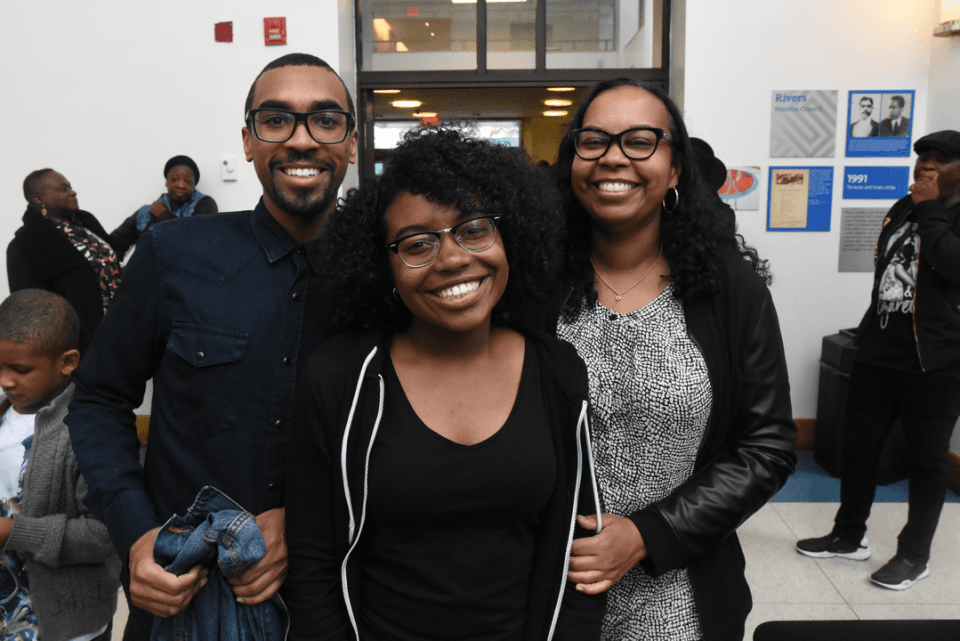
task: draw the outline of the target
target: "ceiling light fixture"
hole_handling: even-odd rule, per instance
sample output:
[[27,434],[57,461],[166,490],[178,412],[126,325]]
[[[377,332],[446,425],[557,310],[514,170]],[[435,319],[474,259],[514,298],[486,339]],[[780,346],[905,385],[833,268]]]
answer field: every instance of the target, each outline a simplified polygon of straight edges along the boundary
[[391,105],[397,108],[417,108],[421,106],[423,102],[416,100],[396,100],[391,102]]
[[380,18],[375,18],[373,21],[374,36],[376,41],[385,42],[390,41],[391,28],[387,20]]
[[395,94],[400,93],[400,89],[377,89],[372,91],[375,93],[378,94]]
[[549,87],[548,86],[547,91],[556,92],[568,92],[573,91],[576,89],[573,87]]
[[546,106],[557,107],[563,107],[570,106],[573,104],[571,100],[565,99],[548,99],[543,101]]
[[438,116],[438,112],[415,112],[411,115],[418,118],[434,118]]
[[565,110],[548,110],[543,112],[543,116],[550,117],[560,117],[568,115],[569,112]]

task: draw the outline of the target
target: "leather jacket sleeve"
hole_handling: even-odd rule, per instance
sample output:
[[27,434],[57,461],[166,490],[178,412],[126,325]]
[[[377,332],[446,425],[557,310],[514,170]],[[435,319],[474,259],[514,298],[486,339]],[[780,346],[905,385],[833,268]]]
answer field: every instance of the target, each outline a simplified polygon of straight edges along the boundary
[[921,241],[920,252],[921,260],[927,261],[940,276],[954,285],[960,285],[960,232],[956,208],[951,212],[946,209],[941,201],[931,200],[914,205],[914,211],[917,217],[919,234]]
[[[649,555],[643,563],[648,571],[658,575],[670,569],[687,567],[711,552],[717,544],[760,508],[782,487],[796,466],[796,428],[793,422],[785,358],[776,312],[767,288],[762,286],[762,300],[737,301],[744,320],[726,331],[738,334],[730,349],[730,358],[738,359],[730,369],[740,374],[732,394],[735,401],[727,417],[712,416],[709,430],[719,430],[725,437],[719,448],[710,453],[700,453],[694,474],[668,497],[630,516],[644,539]],[[729,421],[726,425],[717,425],[717,421]]]

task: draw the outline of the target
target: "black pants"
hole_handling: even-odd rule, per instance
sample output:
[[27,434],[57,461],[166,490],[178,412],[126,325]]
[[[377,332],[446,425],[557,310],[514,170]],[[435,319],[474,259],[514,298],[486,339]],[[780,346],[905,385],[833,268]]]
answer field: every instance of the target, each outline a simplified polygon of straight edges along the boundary
[[841,505],[836,517],[833,533],[850,542],[859,541],[864,535],[874,497],[881,450],[897,417],[902,420],[907,448],[909,483],[908,521],[898,537],[898,553],[912,560],[925,563],[929,559],[931,545],[946,494],[949,474],[948,463],[949,442],[960,411],[960,375],[938,373],[913,373],[856,363],[851,371],[843,437],[843,467],[841,479]]

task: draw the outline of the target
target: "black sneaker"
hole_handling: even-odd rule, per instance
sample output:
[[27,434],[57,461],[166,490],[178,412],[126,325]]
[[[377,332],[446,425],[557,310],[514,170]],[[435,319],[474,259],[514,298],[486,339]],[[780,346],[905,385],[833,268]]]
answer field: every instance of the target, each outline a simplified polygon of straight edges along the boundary
[[861,561],[869,559],[871,555],[868,539],[864,537],[859,544],[850,544],[832,533],[824,537],[805,539],[797,542],[796,548],[799,553],[815,558],[825,558],[838,557]]
[[897,554],[886,564],[880,569],[871,575],[871,582],[885,588],[895,590],[904,590],[910,588],[918,581],[930,575],[927,563],[916,562]]

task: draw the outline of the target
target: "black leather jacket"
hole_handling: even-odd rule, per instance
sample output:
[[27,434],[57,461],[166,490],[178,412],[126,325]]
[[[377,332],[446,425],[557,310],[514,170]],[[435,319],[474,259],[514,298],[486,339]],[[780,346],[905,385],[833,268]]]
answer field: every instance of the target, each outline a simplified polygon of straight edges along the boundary
[[[742,638],[744,621],[753,604],[744,573],[745,562],[735,529],[760,508],[782,487],[796,466],[796,428],[793,422],[787,371],[777,315],[768,288],[734,250],[722,255],[720,291],[710,298],[684,299],[682,304],[688,331],[706,361],[713,392],[713,408],[691,477],[668,497],[630,516],[647,544],[648,556],[641,564],[654,576],[675,568],[688,568],[705,639]],[[569,292],[554,305],[553,328]]]
[[[914,302],[914,328],[921,367],[926,373],[960,366],[960,198],[950,204],[935,199],[914,205],[909,195],[896,202],[888,213],[878,240],[877,248],[885,247],[893,231],[900,227],[912,211],[916,217],[920,239],[918,269]],[[857,336],[859,341],[869,326],[877,308],[878,289],[883,269],[877,269],[870,306],[862,319]]]

